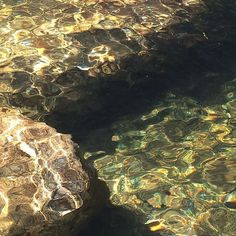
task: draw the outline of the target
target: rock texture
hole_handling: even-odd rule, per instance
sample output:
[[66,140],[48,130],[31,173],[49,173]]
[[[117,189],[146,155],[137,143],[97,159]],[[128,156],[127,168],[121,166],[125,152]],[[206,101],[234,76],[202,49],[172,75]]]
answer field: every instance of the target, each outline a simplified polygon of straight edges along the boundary
[[[57,133],[56,130],[48,126],[44,123],[33,121],[24,117],[14,110],[6,108],[0,108],[0,207],[0,235],[21,235],[28,233],[27,235],[37,235],[49,225],[56,225],[60,228],[63,223],[63,218],[73,211],[82,207],[84,202],[88,197],[89,179],[79,160],[76,160],[76,149],[70,135]],[[49,235],[60,235],[51,230]]]

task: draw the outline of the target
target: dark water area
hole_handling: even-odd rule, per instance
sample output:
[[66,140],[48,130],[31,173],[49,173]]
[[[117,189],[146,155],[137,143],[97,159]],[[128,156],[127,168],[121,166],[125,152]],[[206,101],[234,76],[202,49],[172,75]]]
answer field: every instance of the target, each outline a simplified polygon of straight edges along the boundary
[[[55,108],[42,118],[48,124],[63,133],[71,134],[74,142],[79,144],[79,155],[96,180],[97,191],[104,193],[94,197],[96,201],[101,202],[101,210],[97,212],[80,233],[73,232],[77,236],[108,236],[112,235],[137,236],[159,235],[164,236],[186,235],[193,236],[236,236],[235,216],[236,162],[235,156],[236,138],[236,16],[236,2],[229,0],[203,0],[204,11],[195,12],[199,6],[193,6],[189,12],[181,11],[177,12],[179,18],[187,18],[185,20],[168,24],[159,31],[153,30],[144,35],[148,56],[134,53],[119,59],[120,69],[109,75],[99,74],[94,78],[78,67],[68,68],[57,77],[58,84],[65,87],[65,97],[57,97]],[[28,98],[19,93],[17,99],[10,98],[11,105],[20,107],[23,100],[28,106]],[[71,91],[81,93],[81,100],[74,99]],[[146,7],[154,5],[156,1],[146,1]],[[158,1],[170,7],[172,1]],[[73,36],[75,41],[81,36],[75,32]],[[92,34],[97,35],[102,32],[95,29]],[[229,193],[233,196],[230,200],[225,200]],[[90,39],[86,37],[89,47]],[[175,1],[182,4],[186,1]],[[72,86],[78,80],[78,85]],[[152,10],[146,15],[153,14]],[[102,33],[106,35],[106,28]],[[71,87],[67,88],[67,82]]]

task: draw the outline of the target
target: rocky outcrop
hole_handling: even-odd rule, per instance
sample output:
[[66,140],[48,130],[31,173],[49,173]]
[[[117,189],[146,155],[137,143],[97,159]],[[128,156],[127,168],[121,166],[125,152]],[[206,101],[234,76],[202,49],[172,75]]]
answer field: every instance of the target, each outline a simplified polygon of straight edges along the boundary
[[[80,161],[76,159],[76,148],[69,135],[57,133],[56,130],[43,123],[33,121],[24,117],[18,112],[14,110],[6,108],[0,108],[0,201],[1,205],[0,214],[0,235],[65,235],[70,225],[68,221],[77,218],[84,220],[82,215],[79,211],[82,207],[87,204],[89,197],[89,178]],[[51,230],[46,234],[47,229]]]

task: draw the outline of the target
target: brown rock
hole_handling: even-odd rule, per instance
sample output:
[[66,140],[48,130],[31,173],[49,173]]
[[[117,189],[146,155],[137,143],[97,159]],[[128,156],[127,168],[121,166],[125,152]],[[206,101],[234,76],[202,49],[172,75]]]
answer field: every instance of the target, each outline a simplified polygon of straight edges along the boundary
[[[26,233],[30,235],[37,235],[51,224],[62,226],[64,219],[68,214],[82,207],[85,199],[88,198],[89,178],[83,168],[81,162],[75,158],[75,146],[71,139],[70,135],[57,133],[56,130],[41,122],[35,122],[22,116],[17,111],[1,107],[0,112],[1,142],[0,147],[0,235],[14,235],[19,232]],[[51,229],[50,233],[55,232]],[[56,232],[52,235],[58,235]]]

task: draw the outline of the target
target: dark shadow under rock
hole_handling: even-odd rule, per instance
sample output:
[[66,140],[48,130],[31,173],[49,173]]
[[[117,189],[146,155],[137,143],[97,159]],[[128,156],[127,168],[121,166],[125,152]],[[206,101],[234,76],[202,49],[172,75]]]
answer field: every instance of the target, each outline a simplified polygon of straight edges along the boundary
[[128,236],[158,236],[157,232],[151,232],[149,228],[141,223],[136,215],[130,211],[122,207],[116,207],[112,206],[110,207],[106,207],[102,210],[100,214],[95,217],[89,224],[89,227],[76,236],[109,236],[113,235],[114,236],[121,236],[119,235]]

